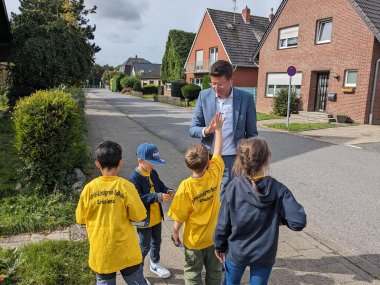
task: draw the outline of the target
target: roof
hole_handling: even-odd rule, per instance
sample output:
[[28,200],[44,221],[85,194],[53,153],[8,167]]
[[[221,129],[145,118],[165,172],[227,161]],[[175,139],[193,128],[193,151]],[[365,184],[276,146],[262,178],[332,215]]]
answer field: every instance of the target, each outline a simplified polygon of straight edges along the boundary
[[373,33],[377,40],[380,42],[380,1],[378,0],[349,0],[349,1],[353,7],[362,19]]
[[10,50],[11,38],[10,26],[9,22],[6,8],[4,0],[0,0],[0,62],[2,61],[6,61],[9,55]]
[[[230,60],[232,65],[241,66],[255,66],[254,62],[251,60],[252,50],[255,50],[262,38],[270,23],[268,17],[250,16],[250,23],[245,23],[241,14],[231,12],[216,10],[208,8],[207,11],[212,21]],[[235,24],[234,21],[234,13],[235,15]]]
[[[368,27],[373,33],[376,39],[380,42],[380,0],[348,0],[360,17],[366,23]],[[283,0],[276,12],[274,17],[268,28],[263,36],[262,40],[259,44],[254,50],[252,57],[253,60],[257,57],[260,50],[268,36],[281,13],[288,0]]]
[[160,77],[160,72],[161,64],[145,63],[137,63],[132,65],[135,71],[139,71],[143,74],[142,75],[141,79],[159,79]]
[[122,66],[129,65],[131,66],[132,65],[136,63],[149,63],[151,62],[143,58],[138,58],[136,54],[136,57],[130,57],[125,61],[123,62]]

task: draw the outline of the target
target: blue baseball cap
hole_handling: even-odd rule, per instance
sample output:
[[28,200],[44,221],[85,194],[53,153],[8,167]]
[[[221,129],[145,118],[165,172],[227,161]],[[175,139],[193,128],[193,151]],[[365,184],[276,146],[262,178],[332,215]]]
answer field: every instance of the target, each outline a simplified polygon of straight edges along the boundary
[[149,143],[142,143],[138,148],[136,153],[137,157],[142,159],[155,166],[161,166],[165,164],[166,162],[165,160],[161,159],[160,158],[158,149],[156,145]]

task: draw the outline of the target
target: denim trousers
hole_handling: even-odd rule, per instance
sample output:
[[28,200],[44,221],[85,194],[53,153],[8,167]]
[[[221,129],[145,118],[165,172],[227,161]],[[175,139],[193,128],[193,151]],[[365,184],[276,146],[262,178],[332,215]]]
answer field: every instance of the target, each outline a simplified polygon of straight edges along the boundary
[[[120,270],[120,272],[125,282],[129,285],[147,285],[147,283],[144,277],[142,264],[139,264],[134,266],[128,267],[122,270]],[[108,274],[101,274],[97,273],[96,276],[96,285],[116,285],[116,272]]]
[[[243,275],[246,268],[246,266],[241,265],[237,264],[230,259],[227,258],[225,262],[225,268],[224,285],[239,285],[241,281]],[[272,268],[273,267],[256,267],[250,266],[250,285],[267,285]]]
[[148,228],[137,228],[137,230],[139,238],[140,247],[142,252],[143,258],[143,263],[145,258],[145,257],[148,253],[150,250],[150,260],[154,263],[158,263],[160,260],[160,253],[161,237],[162,223],[160,223],[156,225]]

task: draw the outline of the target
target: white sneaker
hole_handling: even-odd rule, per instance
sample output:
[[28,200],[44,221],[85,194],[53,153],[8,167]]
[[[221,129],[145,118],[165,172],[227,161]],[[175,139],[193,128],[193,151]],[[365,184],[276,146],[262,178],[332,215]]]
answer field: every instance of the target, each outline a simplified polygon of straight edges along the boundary
[[161,278],[169,278],[171,275],[169,270],[164,267],[159,263],[156,263],[150,262],[150,271],[156,274]]
[[146,283],[147,285],[151,285],[151,284],[147,278],[145,278]]

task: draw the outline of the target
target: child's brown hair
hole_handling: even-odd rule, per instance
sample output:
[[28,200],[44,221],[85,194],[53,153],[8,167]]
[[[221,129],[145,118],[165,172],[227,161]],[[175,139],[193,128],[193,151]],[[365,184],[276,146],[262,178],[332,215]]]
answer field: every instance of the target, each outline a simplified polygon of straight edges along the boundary
[[185,155],[185,162],[188,168],[197,173],[201,173],[206,167],[209,161],[209,152],[207,148],[202,144],[196,144],[189,147]]
[[240,140],[237,147],[237,153],[235,161],[233,167],[232,171],[235,176],[245,176],[252,177],[264,166],[268,163],[271,155],[268,145],[264,139],[256,137]]

